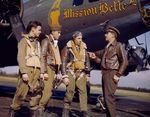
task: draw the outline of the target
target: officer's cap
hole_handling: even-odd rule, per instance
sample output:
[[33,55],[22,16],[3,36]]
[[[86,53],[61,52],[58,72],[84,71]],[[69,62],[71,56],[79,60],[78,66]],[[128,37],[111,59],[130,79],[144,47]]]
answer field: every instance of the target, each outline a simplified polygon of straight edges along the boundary
[[116,28],[112,26],[108,26],[105,31],[105,33],[110,32],[111,32],[115,34],[116,38],[120,35],[120,31]]

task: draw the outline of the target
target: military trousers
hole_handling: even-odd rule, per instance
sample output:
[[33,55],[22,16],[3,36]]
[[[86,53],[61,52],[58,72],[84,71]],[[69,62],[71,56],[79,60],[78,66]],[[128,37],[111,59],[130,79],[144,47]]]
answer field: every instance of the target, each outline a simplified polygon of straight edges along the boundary
[[114,82],[113,78],[117,71],[115,70],[102,70],[102,86],[103,94],[106,106],[106,113],[107,117],[116,117],[116,111],[115,98],[114,94],[115,94],[117,87],[117,83]]
[[48,74],[48,79],[46,80],[44,80],[44,88],[42,92],[42,96],[39,102],[39,107],[41,108],[45,108],[45,105],[46,107],[48,103],[50,98],[52,95],[53,85],[55,74],[55,70],[53,69],[49,66],[47,66]]
[[[24,100],[25,100],[30,87],[29,88],[29,83],[35,85],[33,84],[37,82],[40,75],[40,70],[39,68],[29,67],[27,69],[28,73],[27,73],[29,77],[29,81],[28,82],[24,82],[21,76],[21,74],[18,80],[18,84],[16,90],[16,92],[14,96],[13,101],[11,105],[11,108],[15,110],[21,109],[20,108],[21,106]],[[31,97],[30,104],[31,108],[32,106],[36,106],[35,100],[39,100],[36,98],[40,98],[40,96],[39,96],[40,94],[35,94],[37,95],[32,95]]]
[[87,111],[87,91],[86,87],[87,79],[85,74],[84,73],[83,77],[80,77],[81,72],[74,72],[74,75],[69,72],[68,71],[69,81],[70,81],[66,88],[66,93],[64,99],[64,108],[69,109],[70,109],[71,102],[72,102],[75,91],[75,89],[76,87],[79,93],[79,95],[80,107],[81,111]]

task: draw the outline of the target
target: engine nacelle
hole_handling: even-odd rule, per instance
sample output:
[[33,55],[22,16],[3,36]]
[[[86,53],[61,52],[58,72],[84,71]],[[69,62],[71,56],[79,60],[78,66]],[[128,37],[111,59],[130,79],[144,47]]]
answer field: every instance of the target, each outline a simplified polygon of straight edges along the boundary
[[148,26],[150,26],[150,1],[148,0],[140,0],[139,6],[142,19],[145,25],[146,24]]
[[9,17],[10,15],[14,15],[19,14],[21,18],[23,14],[23,4],[22,0],[0,0],[0,9],[1,7],[0,12],[0,28],[7,27],[11,26],[10,25],[10,21]]

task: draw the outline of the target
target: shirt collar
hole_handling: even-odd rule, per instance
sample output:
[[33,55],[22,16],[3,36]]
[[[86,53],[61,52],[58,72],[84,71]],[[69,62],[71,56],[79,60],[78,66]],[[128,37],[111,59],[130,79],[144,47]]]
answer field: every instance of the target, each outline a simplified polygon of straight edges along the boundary
[[37,38],[31,36],[27,34],[23,34],[23,38],[24,37],[27,39],[31,42],[33,42],[37,41]]
[[115,39],[112,43],[108,43],[106,47],[108,48],[108,47],[112,46],[116,46],[117,42]]
[[47,38],[52,42],[54,42],[54,38],[53,35],[49,34],[51,35],[46,35]]

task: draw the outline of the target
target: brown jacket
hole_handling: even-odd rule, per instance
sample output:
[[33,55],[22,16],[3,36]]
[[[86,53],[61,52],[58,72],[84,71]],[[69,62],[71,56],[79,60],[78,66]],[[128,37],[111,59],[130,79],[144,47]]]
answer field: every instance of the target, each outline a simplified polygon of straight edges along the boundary
[[[51,37],[51,36],[48,37],[42,40],[41,47],[41,73],[47,73],[47,65],[51,67],[51,68],[57,72],[58,68],[58,65],[56,63],[56,59],[57,59],[59,58],[55,58],[55,55],[52,47],[53,41]],[[58,53],[60,58],[59,48],[57,46]]]
[[127,54],[124,48],[120,42],[115,41],[108,47],[107,47],[103,50],[102,50],[95,52],[95,53],[97,57],[95,60],[97,62],[101,63],[101,69],[104,70],[109,70],[111,69],[119,71],[117,73],[117,75],[121,76],[119,75],[122,75],[126,68],[128,64]]

